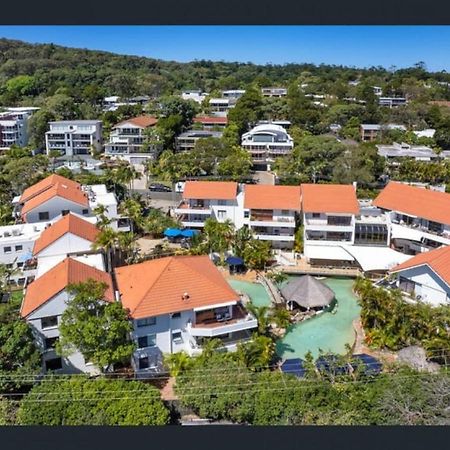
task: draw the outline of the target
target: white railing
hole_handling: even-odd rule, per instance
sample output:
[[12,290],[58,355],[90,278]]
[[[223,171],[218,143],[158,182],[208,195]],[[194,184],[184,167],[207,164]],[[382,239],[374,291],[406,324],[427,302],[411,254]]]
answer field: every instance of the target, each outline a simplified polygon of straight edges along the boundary
[[214,326],[208,327],[206,325],[202,325],[202,327],[196,327],[195,325],[189,324],[187,326],[187,331],[193,336],[213,337],[234,332],[246,330],[258,327],[257,326],[257,320],[249,314],[246,318],[234,321],[231,323],[225,323],[222,325],[218,325],[214,322]]

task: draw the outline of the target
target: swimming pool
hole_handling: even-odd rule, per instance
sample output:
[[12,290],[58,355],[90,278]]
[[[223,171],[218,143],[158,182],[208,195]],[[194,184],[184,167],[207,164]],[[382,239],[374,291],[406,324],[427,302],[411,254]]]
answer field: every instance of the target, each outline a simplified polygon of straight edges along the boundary
[[[323,280],[335,293],[338,305],[336,313],[326,312],[304,322],[291,326],[284,337],[276,343],[277,354],[284,359],[296,357],[303,358],[309,350],[315,358],[319,355],[320,351],[342,354],[346,351],[346,344],[353,345],[355,338],[353,326],[353,321],[360,316],[360,307],[352,290],[353,279],[344,278],[328,278]],[[264,287],[261,284],[230,280],[230,284],[234,289],[246,293],[254,304],[258,306],[270,305],[270,299]]]

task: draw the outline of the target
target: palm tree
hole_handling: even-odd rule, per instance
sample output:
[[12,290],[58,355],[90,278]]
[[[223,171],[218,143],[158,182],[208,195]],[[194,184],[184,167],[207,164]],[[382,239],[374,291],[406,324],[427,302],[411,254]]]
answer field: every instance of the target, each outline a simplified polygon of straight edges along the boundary
[[286,308],[282,307],[276,307],[271,309],[269,313],[269,317],[271,322],[275,323],[276,326],[280,328],[287,328],[290,324],[290,320],[291,316],[289,311]]
[[170,354],[164,356],[164,364],[169,370],[171,377],[177,377],[183,372],[193,365],[193,360],[186,352],[182,351],[181,352]]
[[117,245],[118,235],[113,229],[109,227],[105,227],[105,228],[101,230],[92,246],[94,250],[95,249],[102,249],[105,253],[107,257],[108,266],[108,270],[111,271],[112,269],[112,255],[113,251]]
[[233,251],[236,256],[242,257],[244,250],[249,242],[253,239],[253,234],[250,228],[244,226],[237,230],[234,236],[233,243]]
[[140,179],[143,175],[132,166],[130,165],[125,165],[127,166],[122,166],[117,169],[117,174],[118,180],[119,180],[124,184],[128,184],[128,187],[131,192],[132,189],[132,181],[135,179]]
[[268,332],[270,322],[268,313],[269,313],[269,306],[262,306],[258,307],[251,303],[246,304],[246,308],[256,319],[258,323],[258,333],[261,335],[266,335]]
[[119,208],[121,213],[129,218],[131,223],[131,232],[134,233],[134,227],[141,228],[143,224],[142,207],[140,203],[134,199],[130,198],[122,202]]
[[93,211],[94,213],[97,217],[97,227],[102,230],[109,226],[111,222],[111,221],[107,216],[108,209],[105,205],[99,204]]
[[273,341],[270,337],[255,334],[250,342],[241,344],[238,345],[236,357],[239,361],[246,365],[247,368],[254,371],[268,367],[273,359],[275,351],[275,345]]
[[221,259],[222,263],[225,258],[225,252],[229,249],[234,236],[234,226],[230,219],[223,222],[219,222],[210,218],[205,221],[204,229],[203,231],[206,238],[207,245],[210,252],[216,252],[220,254]]
[[[125,259],[126,264],[130,264],[134,262],[136,255],[137,246],[134,234],[131,232],[118,232],[117,235],[117,247],[119,250],[121,258],[119,259]],[[125,255],[125,258],[122,256]]]

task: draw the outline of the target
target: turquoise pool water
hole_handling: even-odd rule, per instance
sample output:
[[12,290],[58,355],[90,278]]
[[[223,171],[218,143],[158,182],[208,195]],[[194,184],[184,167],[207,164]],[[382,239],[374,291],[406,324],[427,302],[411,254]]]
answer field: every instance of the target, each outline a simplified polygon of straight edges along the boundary
[[[325,312],[304,322],[292,326],[281,340],[277,342],[276,348],[279,356],[284,359],[295,357],[303,358],[309,350],[315,358],[319,355],[320,350],[341,354],[345,353],[345,344],[353,344],[355,337],[352,321],[360,315],[360,308],[352,291],[353,279],[328,278],[323,280],[335,293],[338,305],[336,314]],[[256,306],[270,305],[270,298],[262,285],[246,282],[230,280],[231,286],[238,291],[245,292]]]
[[244,281],[234,280],[228,280],[229,283],[236,291],[244,293],[248,295],[252,303],[258,307],[263,306],[270,306],[271,302],[270,298],[265,288],[261,284],[257,283],[253,283]]

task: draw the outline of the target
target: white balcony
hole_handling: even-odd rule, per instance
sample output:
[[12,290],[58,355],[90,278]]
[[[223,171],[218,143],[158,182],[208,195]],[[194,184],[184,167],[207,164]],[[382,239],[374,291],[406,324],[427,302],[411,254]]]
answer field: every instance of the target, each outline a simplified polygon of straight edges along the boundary
[[251,217],[249,224],[253,227],[253,226],[274,227],[281,228],[279,227],[291,228],[295,228],[295,217],[284,217],[262,218],[260,219]]
[[341,225],[329,225],[325,223],[323,224],[305,224],[304,229],[305,227],[305,230],[315,231],[334,232],[352,232],[354,228],[354,224],[348,225],[349,226]]
[[256,239],[272,241],[292,241],[292,243],[295,239],[295,235],[282,234],[274,235],[276,234],[255,234]]

